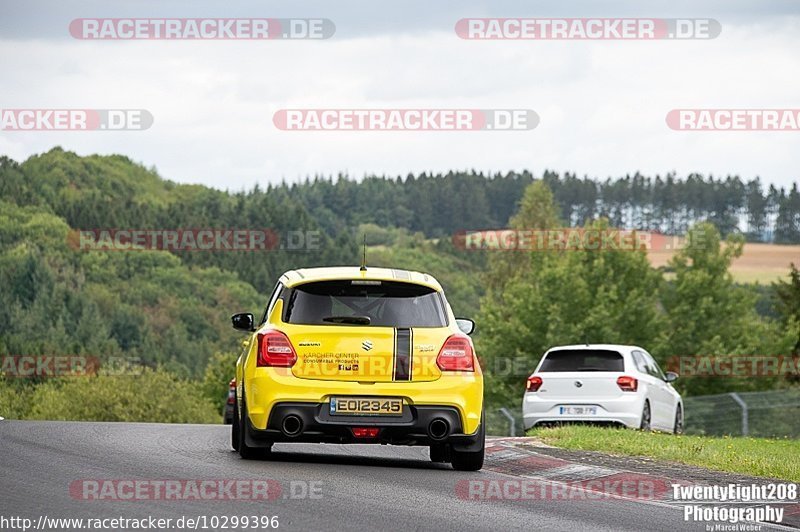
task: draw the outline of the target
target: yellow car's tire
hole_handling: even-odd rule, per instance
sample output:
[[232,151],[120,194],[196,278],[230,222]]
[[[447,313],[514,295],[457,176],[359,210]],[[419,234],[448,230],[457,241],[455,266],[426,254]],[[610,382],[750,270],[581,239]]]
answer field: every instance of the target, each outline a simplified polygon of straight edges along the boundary
[[247,437],[249,434],[249,423],[247,415],[247,408],[244,396],[242,399],[242,411],[239,417],[239,428],[238,432],[239,436],[238,451],[242,459],[250,460],[265,457],[271,450],[271,445],[264,447],[252,447],[247,444]]
[[452,468],[458,471],[478,471],[483,467],[485,454],[485,422],[484,424],[485,415],[482,418],[478,433],[478,440],[480,445],[480,449],[476,451],[459,451],[454,448],[450,450]]
[[240,418],[238,410],[238,401],[235,400],[234,405],[233,417],[231,425],[231,445],[234,451],[238,451],[240,443]]
[[483,468],[485,449],[482,449],[477,452],[466,452],[452,451],[452,465],[454,470],[461,471],[477,471]]
[[450,447],[446,444],[435,444],[430,446],[429,451],[430,456],[430,460],[435,463],[446,463],[450,462]]

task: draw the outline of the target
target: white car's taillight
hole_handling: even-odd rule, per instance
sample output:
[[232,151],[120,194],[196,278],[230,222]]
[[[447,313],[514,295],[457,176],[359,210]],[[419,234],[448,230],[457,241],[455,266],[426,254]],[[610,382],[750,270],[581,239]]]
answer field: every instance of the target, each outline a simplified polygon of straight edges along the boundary
[[617,384],[622,391],[627,392],[636,392],[638,387],[638,382],[636,378],[629,376],[620,376],[617,380]]
[[537,392],[541,386],[543,382],[540,376],[531,376],[527,379],[526,386],[526,392]]

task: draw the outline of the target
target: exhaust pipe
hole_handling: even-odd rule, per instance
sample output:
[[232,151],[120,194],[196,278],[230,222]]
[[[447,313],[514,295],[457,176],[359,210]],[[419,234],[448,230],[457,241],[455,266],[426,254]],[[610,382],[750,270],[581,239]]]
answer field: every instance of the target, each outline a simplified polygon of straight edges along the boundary
[[448,422],[444,419],[440,418],[434,418],[430,423],[428,427],[428,434],[431,439],[435,441],[440,441],[445,439],[449,436],[450,432],[450,426]]
[[291,437],[299,435],[302,431],[303,425],[302,421],[297,415],[292,414],[285,416],[282,422],[281,428],[284,435]]

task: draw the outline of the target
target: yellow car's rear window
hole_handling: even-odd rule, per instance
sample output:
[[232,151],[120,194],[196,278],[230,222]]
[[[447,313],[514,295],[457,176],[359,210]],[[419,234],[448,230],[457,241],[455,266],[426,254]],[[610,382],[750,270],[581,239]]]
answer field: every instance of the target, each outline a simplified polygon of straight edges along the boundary
[[442,327],[448,324],[441,294],[432,288],[411,283],[388,281],[338,280],[308,283],[292,288],[285,306],[284,321],[295,324],[324,325],[352,325],[394,327]]

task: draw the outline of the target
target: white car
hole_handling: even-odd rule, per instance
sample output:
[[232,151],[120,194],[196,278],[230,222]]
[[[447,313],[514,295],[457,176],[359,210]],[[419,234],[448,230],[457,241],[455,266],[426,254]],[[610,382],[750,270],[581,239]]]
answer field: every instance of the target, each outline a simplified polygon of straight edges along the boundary
[[683,408],[681,396],[670,383],[679,376],[674,372],[663,373],[650,354],[641,347],[633,346],[598,344],[553,347],[546,352],[533,374],[528,378],[523,403],[523,424],[526,429],[542,424],[556,424],[562,422],[589,422],[601,424],[615,424],[646,430],[654,429],[678,434],[683,431]]

